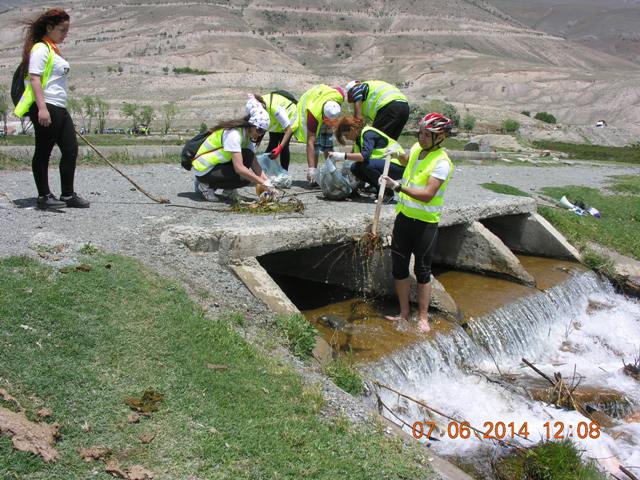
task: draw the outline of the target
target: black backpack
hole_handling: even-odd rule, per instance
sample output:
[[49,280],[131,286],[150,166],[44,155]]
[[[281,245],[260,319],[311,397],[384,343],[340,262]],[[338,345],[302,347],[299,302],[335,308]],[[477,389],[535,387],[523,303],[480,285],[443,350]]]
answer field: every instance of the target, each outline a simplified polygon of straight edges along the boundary
[[14,105],[16,108],[25,90],[23,69],[21,63],[16,69],[13,75],[10,94]]
[[203,152],[199,155],[196,155],[200,147],[212,132],[213,131],[207,130],[198,134],[186,142],[181,153],[181,165],[185,170],[189,171],[191,170],[193,161],[199,156],[217,150],[219,148]]

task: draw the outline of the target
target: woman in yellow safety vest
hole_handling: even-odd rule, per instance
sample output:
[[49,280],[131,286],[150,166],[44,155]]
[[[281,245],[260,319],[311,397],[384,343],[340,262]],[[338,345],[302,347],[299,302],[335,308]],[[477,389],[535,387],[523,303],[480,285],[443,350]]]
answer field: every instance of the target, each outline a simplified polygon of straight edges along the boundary
[[345,89],[348,103],[354,103],[354,117],[362,118],[376,128],[395,140],[398,139],[409,117],[410,109],[406,96],[395,86],[383,81],[363,81],[353,80],[347,84]]
[[307,178],[310,186],[317,185],[315,181],[318,161],[316,153],[316,139],[319,135],[323,124],[333,129],[341,113],[341,106],[344,100],[344,91],[339,87],[332,87],[323,84],[319,84],[306,91],[298,100],[296,126],[294,130],[297,140],[305,144],[308,165]]
[[281,167],[288,171],[290,159],[289,141],[293,133],[293,126],[295,125],[297,114],[297,100],[290,93],[283,90],[278,90],[262,96],[255,95],[262,103],[269,115],[270,121],[268,129],[269,135],[269,142],[266,151],[270,153],[270,158],[275,159],[279,156]]
[[[367,183],[377,191],[379,177],[383,173],[387,152],[397,151],[397,153],[390,161],[388,176],[397,180],[403,177],[404,165],[400,159],[404,159],[404,151],[401,145],[383,132],[373,127],[364,126],[364,120],[348,116],[342,117],[334,130],[337,141],[344,146],[346,139],[354,142],[352,153],[336,152],[330,152],[331,157],[338,160],[352,160],[351,171],[362,184]],[[393,192],[389,190],[385,194],[387,200],[393,197]]]
[[[67,77],[69,70],[69,62],[62,56],[58,47],[65,39],[69,30],[70,16],[62,9],[49,9],[31,22],[27,20],[21,67],[21,71],[25,74],[25,89],[13,112],[20,118],[28,115],[33,125],[35,136],[35,149],[32,161],[32,170],[38,193],[37,207],[42,209],[63,207],[86,208],[90,205],[88,201],[78,196],[74,190],[74,180],[78,147],[73,121],[67,109]],[[56,143],[61,151],[61,158],[59,166],[61,189],[61,195],[59,199],[54,196],[49,187],[48,168],[51,151]]]
[[436,245],[438,225],[443,208],[445,191],[454,169],[453,165],[441,144],[449,134],[453,125],[451,120],[438,113],[429,113],[419,121],[418,142],[411,147],[402,181],[397,181],[387,176],[381,176],[379,181],[386,180],[386,186],[399,194],[399,200],[396,206],[397,217],[394,224],[392,242],[392,271],[399,300],[400,308],[400,315],[385,317],[389,320],[410,320],[409,292],[410,288],[409,265],[411,254],[415,257],[414,271],[417,281],[417,292],[419,308],[417,317],[419,330],[426,332],[430,329],[428,322],[428,308],[431,296],[431,264]]
[[195,175],[194,186],[196,193],[200,193],[206,200],[215,202],[224,199],[238,200],[236,189],[253,183],[264,186],[268,191],[274,187],[260,167],[255,157],[255,149],[264,135],[269,125],[269,116],[259,101],[250,94],[246,107],[247,114],[241,118],[220,123],[211,130],[209,135],[200,147],[192,161],[192,171]]

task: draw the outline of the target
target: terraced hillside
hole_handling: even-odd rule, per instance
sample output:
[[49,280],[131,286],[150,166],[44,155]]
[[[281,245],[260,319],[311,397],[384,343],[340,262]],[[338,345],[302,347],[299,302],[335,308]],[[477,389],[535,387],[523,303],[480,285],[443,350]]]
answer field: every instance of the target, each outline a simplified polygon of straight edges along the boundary
[[[316,82],[343,84],[351,78],[382,78],[399,84],[414,103],[433,97],[445,98],[479,116],[506,117],[522,110],[550,111],[563,122],[590,123],[598,118],[618,118],[622,124],[640,123],[639,65],[531,28],[482,0],[451,0],[445,4],[431,0],[381,0],[312,2],[308,1],[157,1],[69,0],[58,3],[72,14],[72,29],[63,50],[72,63],[72,85],[76,96],[95,93],[117,106],[126,101],[159,105],[171,99],[179,103],[183,123],[211,122],[239,111],[243,92],[286,88],[298,94]],[[0,80],[7,84],[20,54],[20,32],[16,21],[44,9],[44,2],[32,2],[0,14]],[[208,73],[174,74],[175,67]],[[111,116],[119,115],[115,106]]]

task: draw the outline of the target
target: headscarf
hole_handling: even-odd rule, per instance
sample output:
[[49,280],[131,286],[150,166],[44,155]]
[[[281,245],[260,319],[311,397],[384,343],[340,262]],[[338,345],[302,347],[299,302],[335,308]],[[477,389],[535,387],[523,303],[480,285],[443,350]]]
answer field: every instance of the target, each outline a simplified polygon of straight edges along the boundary
[[254,95],[248,93],[248,99],[246,105],[246,111],[250,118],[249,118],[248,122],[252,125],[263,130],[267,130],[270,122],[269,115],[260,102],[256,99]]

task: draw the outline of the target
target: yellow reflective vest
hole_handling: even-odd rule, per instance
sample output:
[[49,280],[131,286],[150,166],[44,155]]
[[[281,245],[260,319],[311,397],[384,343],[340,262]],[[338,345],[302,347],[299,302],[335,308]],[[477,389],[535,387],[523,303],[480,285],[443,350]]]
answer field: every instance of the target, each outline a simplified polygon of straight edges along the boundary
[[[228,152],[223,149],[223,133],[227,130],[223,129],[219,129],[210,134],[200,147],[197,152],[192,162],[192,167],[195,171],[206,173],[213,169],[216,165],[232,161],[233,152]],[[246,133],[244,128],[237,128],[241,136],[241,144],[242,148],[248,148],[250,143],[250,137]]]
[[320,84],[313,87],[302,95],[297,104],[297,119],[295,128],[292,127],[297,140],[303,143],[307,142],[307,112],[311,113],[318,123],[316,135],[318,135],[323,122],[323,110],[324,104],[328,101],[334,101],[341,105],[344,100],[340,92],[333,88],[323,84]]
[[[20,118],[26,115],[32,105],[35,101],[35,97],[28,73],[25,77],[26,86],[20,100],[13,111],[15,115]],[[52,72],[54,64],[54,51],[46,42],[36,42],[30,51],[33,52],[38,48],[42,48],[43,47],[48,48],[49,52],[42,77],[41,78],[41,84],[44,91],[46,85]]]
[[266,110],[269,114],[270,122],[268,129],[269,132],[283,132],[284,130],[275,115],[278,107],[284,108],[290,121],[290,126],[292,130],[296,122],[297,112],[297,105],[289,99],[276,93],[271,93],[263,96],[266,106]]
[[419,155],[423,150],[417,142],[411,148],[408,162],[405,168],[402,180],[403,187],[425,188],[431,174],[439,162],[443,160],[447,161],[450,167],[449,174],[432,199],[428,202],[421,201],[401,192],[396,207],[396,212],[401,213],[408,217],[430,223],[438,223],[443,209],[445,192],[450,179],[453,173],[454,167],[445,150],[441,148],[437,148],[426,155],[423,159],[419,160]]
[[[388,143],[386,147],[373,149],[371,153],[370,159],[385,159],[384,151],[396,144],[399,153],[404,155],[405,152],[401,145],[395,140],[390,137],[383,132],[373,127],[367,126],[362,129],[360,136],[360,145],[364,145],[364,136],[366,132],[373,131],[378,135],[388,140]],[[398,158],[391,158],[391,163],[404,167]],[[353,149],[353,151],[358,153],[361,152],[361,147],[355,142]]]
[[373,123],[377,113],[381,108],[393,101],[400,101],[407,102],[407,98],[402,94],[398,88],[386,82],[380,81],[367,81],[362,83],[368,84],[369,88],[367,98],[362,103],[362,114],[369,122]]

